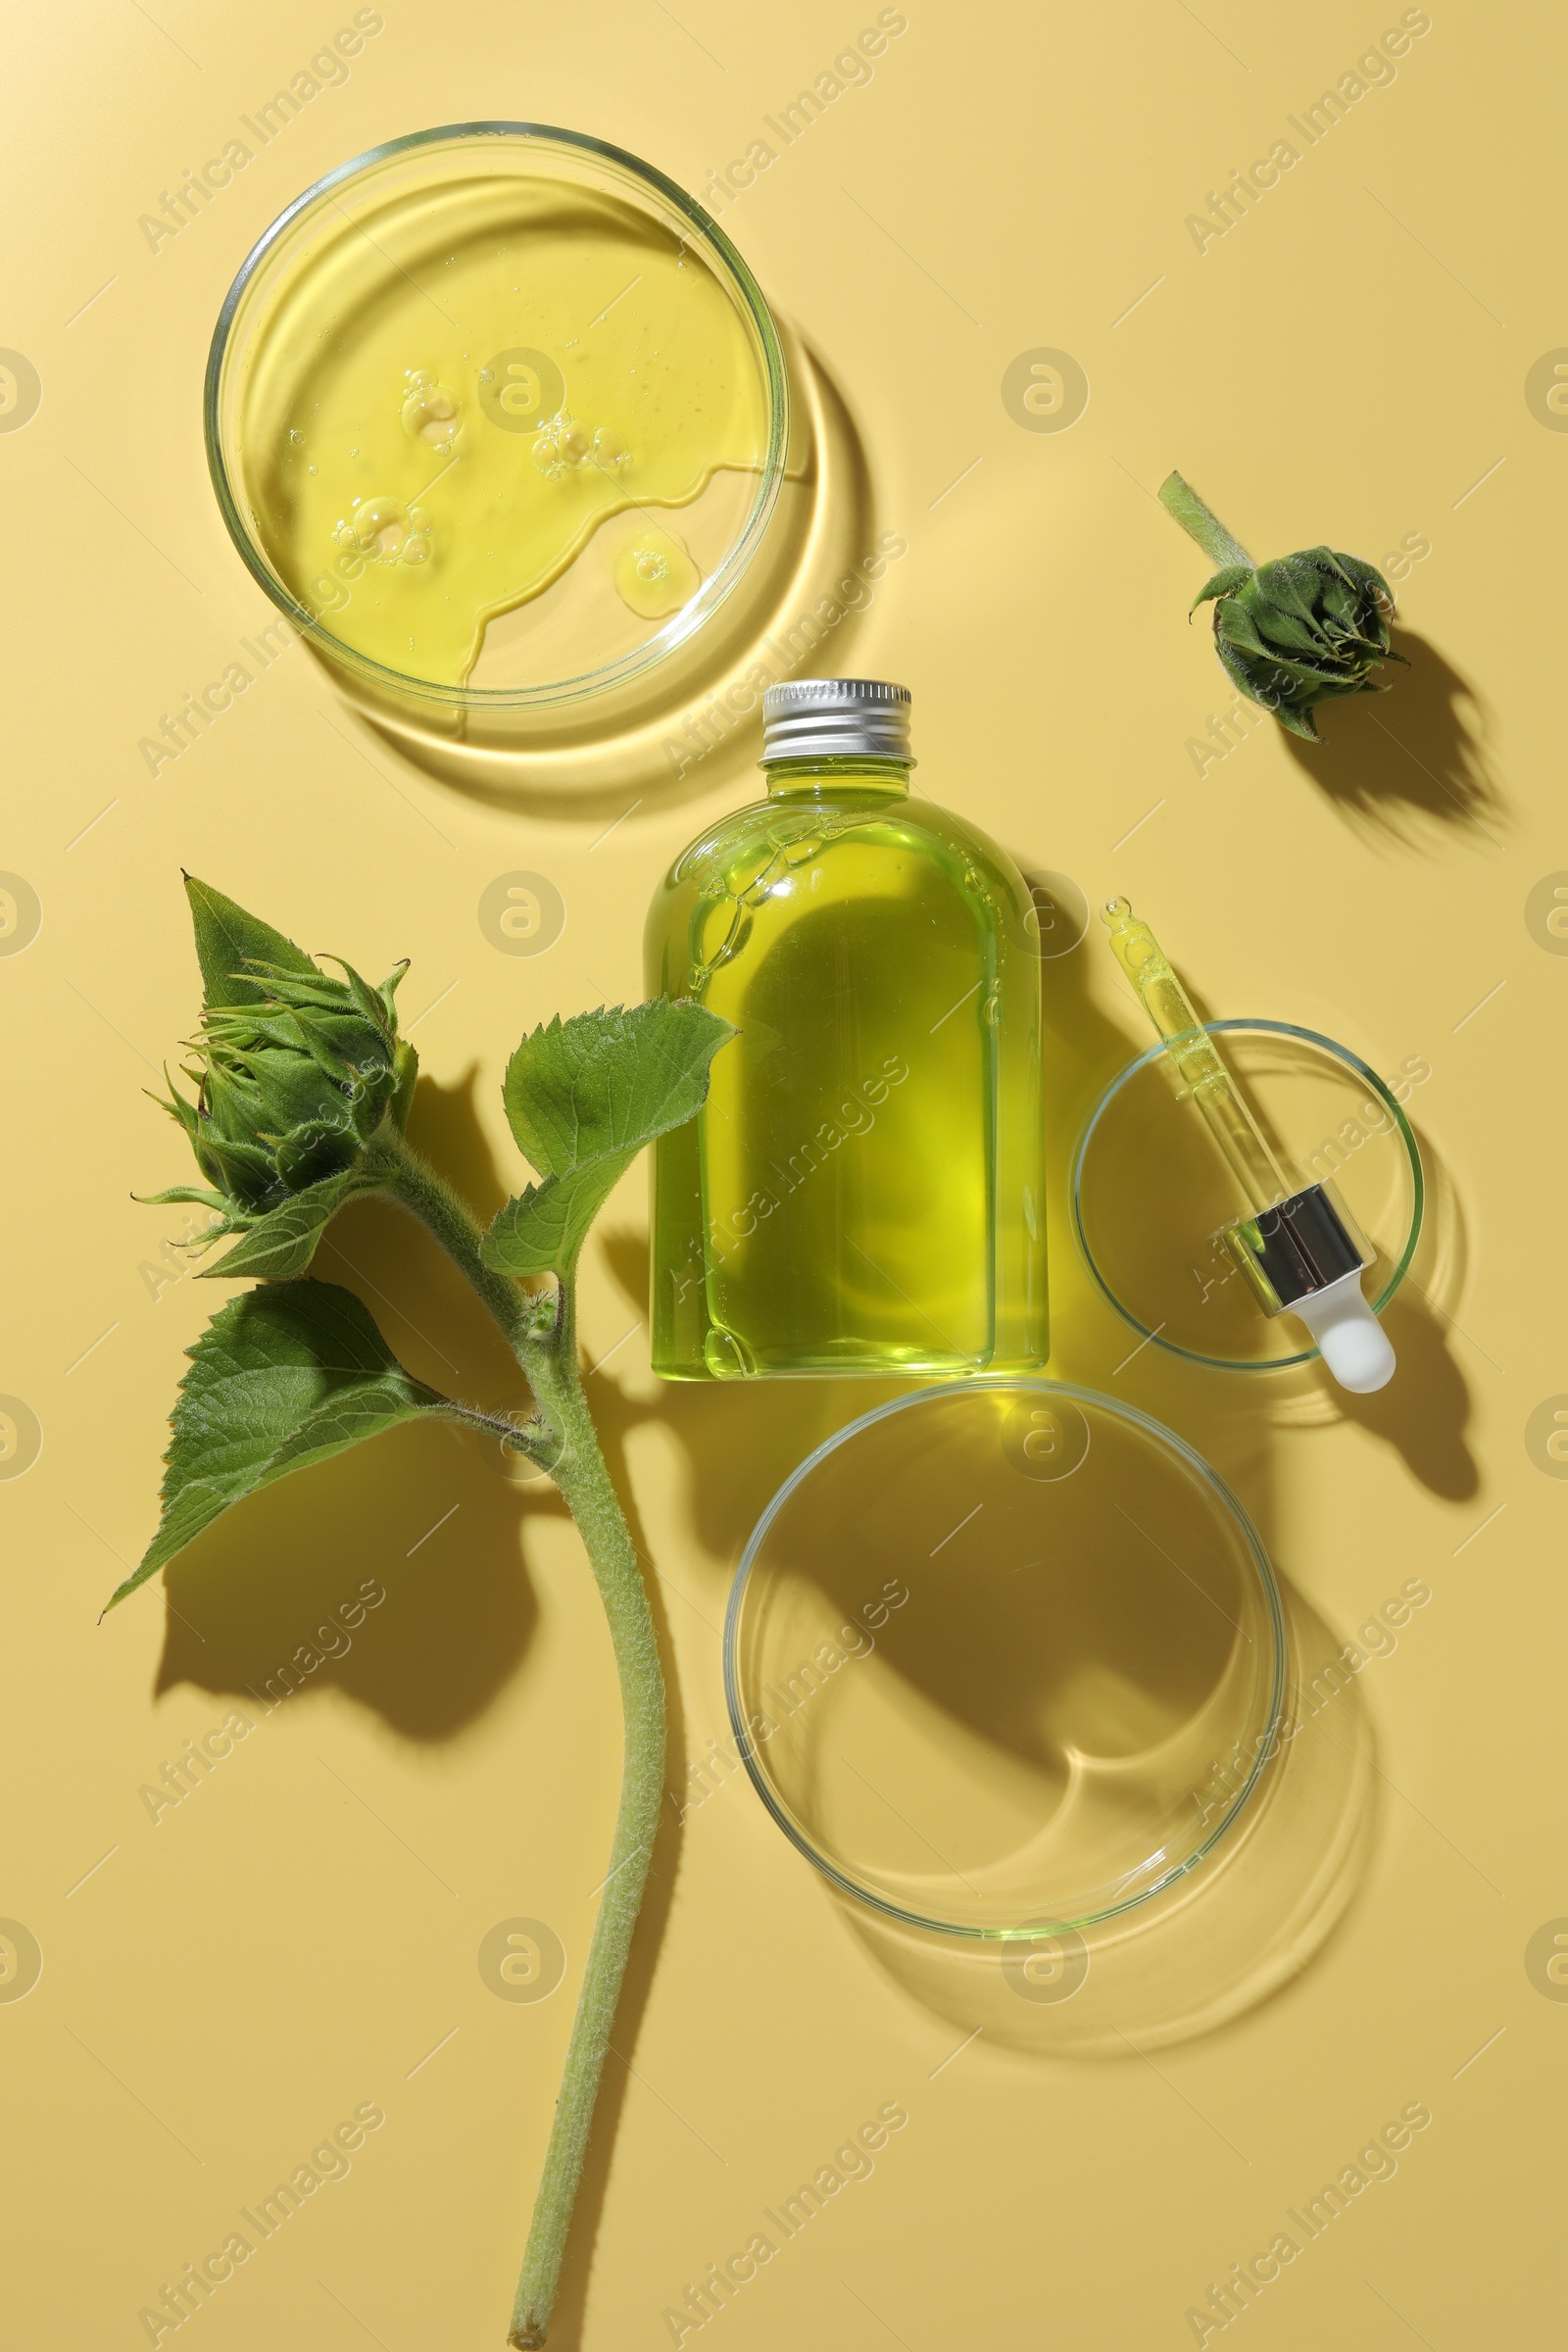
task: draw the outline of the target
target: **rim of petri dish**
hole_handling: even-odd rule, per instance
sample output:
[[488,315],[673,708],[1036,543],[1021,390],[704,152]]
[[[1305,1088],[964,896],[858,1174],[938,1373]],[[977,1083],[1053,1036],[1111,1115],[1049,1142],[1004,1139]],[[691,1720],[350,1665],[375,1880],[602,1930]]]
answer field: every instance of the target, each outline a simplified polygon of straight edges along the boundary
[[[296,627],[339,665],[384,691],[455,709],[525,710],[571,705],[633,680],[664,660],[708,621],[743,578],[770,519],[782,482],[789,424],[788,375],[778,329],[759,284],[733,243],[700,204],[658,169],[607,141],[561,126],[502,121],[448,124],[409,133],[361,153],[318,178],[278,215],[248,253],[223,299],[210,346],[204,385],[203,419],[208,466],[220,511],[235,547],[258,585]],[[665,627],[629,653],[591,670],[537,686],[478,687],[432,681],[381,664],[334,636],[278,577],[243,514],[224,444],[222,403],[233,327],[269,263],[281,255],[291,231],[351,182],[411,152],[466,141],[510,144],[522,149],[564,148],[655,194],[689,223],[693,241],[735,300],[756,335],[769,410],[768,442],[756,498],[745,524],[719,566]]]
[[[790,1841],[825,1878],[859,1903],[905,1926],[990,1943],[1038,1940],[1057,1932],[1101,1926],[1142,1906],[1205,1862],[1245,1811],[1274,1748],[1284,1710],[1287,1643],[1284,1612],[1271,1560],[1245,1506],[1205,1458],[1176,1433],[1137,1407],[1074,1384],[1022,1375],[998,1375],[929,1385],[871,1409],[821,1443],[776,1491],[749,1537],[730,1592],[723,1632],[723,1682],[731,1732],[749,1778],[769,1815]],[[1153,1881],[1112,1905],[1050,1922],[1037,1918],[1011,1926],[983,1925],[935,1917],[901,1905],[850,1875],[822,1852],[769,1783],[749,1734],[737,1661],[741,1614],[754,1570],[776,1519],[803,1484],[833,1454],[874,1426],[895,1415],[950,1398],[970,1397],[983,1391],[1051,1396],[1111,1414],[1169,1451],[1208,1490],[1220,1513],[1233,1523],[1255,1571],[1272,1640],[1272,1672],[1268,1699],[1251,1765],[1206,1837]]]
[[[1085,1162],[1097,1129],[1123,1088],[1168,1050],[1161,1041],[1135,1057],[1106,1087],[1090,1115],[1073,1156],[1070,1183],[1073,1228],[1081,1256],[1106,1301],[1131,1329],[1174,1356],[1205,1367],[1251,1374],[1274,1373],[1318,1359],[1317,1347],[1260,1361],[1207,1354],[1163,1338],[1131,1310],[1112,1290],[1095,1258],[1083,1225],[1082,1183]],[[1419,1150],[1412,1128],[1385,1081],[1352,1050],[1319,1032],[1295,1024],[1255,1017],[1234,1016],[1203,1024],[1210,1036],[1236,1032],[1273,1035],[1310,1044],[1353,1070],[1392,1113],[1408,1160],[1412,1186],[1411,1219],[1405,1242],[1372,1306],[1379,1316],[1400,1286],[1412,1260],[1424,1223],[1425,1184]]]

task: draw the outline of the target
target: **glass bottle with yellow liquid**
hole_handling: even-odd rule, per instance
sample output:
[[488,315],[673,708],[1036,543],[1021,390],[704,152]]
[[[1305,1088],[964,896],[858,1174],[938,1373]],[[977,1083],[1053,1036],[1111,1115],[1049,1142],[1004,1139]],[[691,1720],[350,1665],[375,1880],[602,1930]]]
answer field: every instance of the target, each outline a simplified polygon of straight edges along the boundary
[[648,993],[701,1001],[738,1031],[714,1058],[708,1102],[696,1121],[661,1139],[654,1152],[652,1312],[654,1369],[670,1380],[850,1374],[938,1378],[1039,1366],[1048,1354],[1041,1105],[1040,961],[1030,894],[1012,859],[962,819],[909,792],[909,694],[875,680],[816,680],[771,687],[764,698],[766,799],[722,819],[690,846],[666,876],[648,917]]

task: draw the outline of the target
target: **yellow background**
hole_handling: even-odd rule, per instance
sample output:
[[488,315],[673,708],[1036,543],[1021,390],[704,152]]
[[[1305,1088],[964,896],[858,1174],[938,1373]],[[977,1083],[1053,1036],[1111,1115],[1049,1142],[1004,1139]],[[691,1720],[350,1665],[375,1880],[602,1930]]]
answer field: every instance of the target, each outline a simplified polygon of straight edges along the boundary
[[[1306,1020],[1389,1068],[1415,1054],[1433,1069],[1413,1103],[1440,1201],[1432,1263],[1391,1326],[1404,1361],[1387,1396],[1350,1408],[1137,1357],[1054,1224],[1057,1374],[1114,1388],[1191,1436],[1236,1480],[1294,1590],[1340,1642],[1412,1576],[1434,1598],[1353,1690],[1376,1759],[1373,1807],[1342,1919],[1203,2034],[1138,2031],[1112,2055],[966,2034],[964,1999],[868,1945],[737,1783],[662,1844],[556,2337],[603,2352],[670,2341],[662,2312],[887,2100],[910,2114],[880,2159],[710,2325],[732,2347],[1023,2342],[1147,2352],[1195,2340],[1185,2313],[1409,2101],[1434,2116],[1400,2160],[1234,2323],[1255,2348],[1547,2343],[1565,2009],[1525,1969],[1529,1938],[1568,1909],[1560,1829],[1563,1487],[1526,1447],[1529,1415],[1567,1385],[1561,1324],[1561,960],[1524,914],[1534,885],[1567,865],[1559,693],[1564,442],[1525,401],[1526,371],[1567,338],[1560,252],[1561,27],[1554,11],[1433,3],[1431,29],[1242,222],[1200,253],[1184,221],[1399,17],[1363,0],[1294,12],[1150,0],[1116,11],[909,4],[907,31],[734,207],[726,225],[843,390],[868,460],[876,519],[909,547],[833,662],[913,687],[921,786],[1088,896],[1127,890],[1217,1010]],[[152,1531],[166,1416],[187,1346],[220,1298],[159,1260],[181,1218],[128,1198],[188,1176],[182,1145],[143,1095],[197,1009],[181,865],[373,974],[411,955],[403,1000],[429,1076],[417,1131],[487,1209],[516,1181],[498,1079],[522,1028],[556,1011],[640,994],[640,916],[657,874],[699,826],[751,792],[743,760],[624,820],[487,808],[445,788],[362,727],[299,647],[154,782],[136,744],[269,616],[220,526],[200,449],[199,383],[213,318],[243,253],[280,208],[328,167],[405,129],[485,116],[592,129],[698,188],[875,16],[830,0],[767,11],[700,0],[547,11],[386,0],[384,32],[195,221],[152,253],[136,220],[351,18],[319,0],[241,12],[167,0],[12,19],[6,152],[9,272],[0,339],[38,368],[43,406],[0,446],[6,511],[7,807],[0,863],[38,893],[39,936],[0,965],[8,1077],[2,1389],[38,1415],[42,1456],[3,1484],[6,1821],[0,1907],[42,1946],[42,1980],[0,2015],[8,2124],[7,2339],[33,2352],[145,2342],[137,2314],[365,2100],[387,2123],[181,2332],[215,2349],[499,2344],[612,1819],[619,1725],[608,1648],[576,1540],[552,1502],[515,1495],[458,1433],[412,1432],[278,1493],[101,1626],[96,1611]],[[716,1625],[744,1534],[787,1468],[867,1399],[849,1388],[670,1392],[646,1370],[643,1179],[632,1175],[588,1252],[582,1319],[595,1397],[649,1557],[676,1701],[670,1780],[724,1728]],[[1416,664],[1383,703],[1334,710],[1305,761],[1266,723],[1200,778],[1187,746],[1229,702],[1203,629],[1182,621],[1203,564],[1150,495],[1176,464],[1261,555],[1328,539],[1378,564],[1410,533],[1431,543],[1398,587]],[[416,1373],[502,1397],[505,1363],[415,1229],[361,1208],[318,1270],[359,1286]],[[388,1592],[351,1647],[155,1826],[137,1792],[369,1577]],[[1056,1166],[1103,1070],[1144,1039],[1097,933],[1049,981]],[[518,1914],[550,1922],[567,1949],[567,1984],[541,2004],[492,1998],[474,1957],[489,1928]],[[475,919],[486,885],[519,867],[555,881],[568,921],[547,956],[501,956]],[[1040,346],[1071,352],[1093,390],[1070,431],[1023,431],[999,391],[1009,362]],[[1215,1914],[1214,1978],[1247,1978]]]

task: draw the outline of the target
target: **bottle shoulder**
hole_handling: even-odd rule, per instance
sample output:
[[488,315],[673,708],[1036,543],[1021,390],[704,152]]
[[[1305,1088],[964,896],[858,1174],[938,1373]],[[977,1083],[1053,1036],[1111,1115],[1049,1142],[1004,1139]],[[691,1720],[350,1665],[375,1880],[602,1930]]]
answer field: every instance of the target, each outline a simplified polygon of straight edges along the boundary
[[1009,967],[1015,959],[1038,967],[1034,903],[1015,862],[977,827],[928,799],[847,791],[797,798],[775,795],[732,812],[706,829],[676,859],[650,904],[645,934],[645,965],[652,993],[699,992],[722,966],[733,972],[770,951],[799,918],[809,915],[817,925],[872,924],[890,954],[899,939],[914,954],[940,935],[954,944],[990,942],[983,952]]
[[938,803],[921,797],[845,790],[798,799],[772,796],[748,804],[716,820],[682,851],[664,876],[664,890],[727,896],[751,883],[776,858],[792,866],[852,836],[857,849],[922,858],[965,875],[980,869],[987,883],[1028,908],[1030,896],[1013,858],[978,827]]

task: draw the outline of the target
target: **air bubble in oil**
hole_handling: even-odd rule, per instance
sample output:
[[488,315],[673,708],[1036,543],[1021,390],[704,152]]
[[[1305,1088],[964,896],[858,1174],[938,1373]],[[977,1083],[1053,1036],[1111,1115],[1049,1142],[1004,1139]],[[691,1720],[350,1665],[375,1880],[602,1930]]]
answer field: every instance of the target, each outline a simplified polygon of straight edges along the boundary
[[612,560],[612,575],[617,594],[633,612],[644,618],[662,618],[683,609],[701,586],[702,575],[683,542],[661,525],[650,524],[620,543]]
[[391,497],[371,497],[355,501],[347,516],[340,520],[333,533],[334,545],[353,549],[376,563],[421,564],[429,559],[432,541],[429,522],[421,510]]
[[449,451],[461,424],[461,407],[454,394],[425,370],[411,369],[406,371],[407,391],[401,404],[401,421],[411,438],[444,453]]

